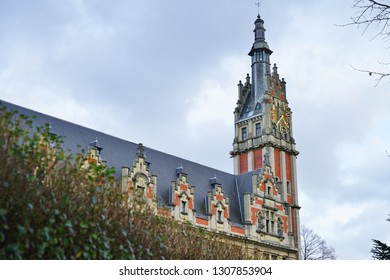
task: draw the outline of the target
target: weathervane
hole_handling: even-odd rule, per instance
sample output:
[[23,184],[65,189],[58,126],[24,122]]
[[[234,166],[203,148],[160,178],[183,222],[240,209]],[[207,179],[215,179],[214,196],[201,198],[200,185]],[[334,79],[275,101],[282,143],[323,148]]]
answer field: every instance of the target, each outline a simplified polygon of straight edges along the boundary
[[260,1],[256,2],[255,1],[255,5],[259,6],[258,7],[258,15],[260,15],[260,5],[261,5]]

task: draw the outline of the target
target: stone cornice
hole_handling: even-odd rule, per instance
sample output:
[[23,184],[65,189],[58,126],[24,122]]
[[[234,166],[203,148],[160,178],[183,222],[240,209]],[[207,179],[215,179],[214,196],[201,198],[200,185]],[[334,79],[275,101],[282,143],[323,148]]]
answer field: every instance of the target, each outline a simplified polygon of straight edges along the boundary
[[238,120],[235,124],[240,126],[246,124],[247,124],[251,121],[255,121],[260,120],[263,118],[263,114],[259,114],[259,115],[252,116],[247,118]]

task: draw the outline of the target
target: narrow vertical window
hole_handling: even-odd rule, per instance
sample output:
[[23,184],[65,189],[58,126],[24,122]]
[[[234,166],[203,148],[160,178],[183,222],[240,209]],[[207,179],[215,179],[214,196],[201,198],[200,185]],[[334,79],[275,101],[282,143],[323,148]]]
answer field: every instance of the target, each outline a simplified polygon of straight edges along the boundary
[[257,229],[260,230],[262,229],[262,219],[261,215],[258,215],[257,220]]
[[247,139],[247,128],[245,127],[243,128],[242,129],[242,139],[243,141]]
[[187,202],[185,201],[181,201],[181,213],[183,214],[187,214]]
[[219,210],[217,212],[217,222],[219,223],[223,223],[222,218],[222,212],[223,211]]
[[261,134],[261,124],[259,123],[258,122],[255,126],[256,136],[260,136]]

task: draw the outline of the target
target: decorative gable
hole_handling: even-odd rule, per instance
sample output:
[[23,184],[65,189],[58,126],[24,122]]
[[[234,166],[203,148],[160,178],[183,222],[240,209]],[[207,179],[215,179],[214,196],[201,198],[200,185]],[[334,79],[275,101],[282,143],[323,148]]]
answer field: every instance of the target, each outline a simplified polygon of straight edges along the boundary
[[84,160],[84,166],[87,167],[91,164],[101,165],[101,164],[105,165],[106,163],[107,162],[103,160],[101,156],[101,153],[103,149],[98,141],[97,137],[95,140],[89,143],[89,148]]
[[183,172],[183,167],[176,168],[177,180],[171,182],[170,197],[170,204],[174,207],[173,212],[175,219],[183,220],[187,220],[194,221],[195,206],[194,208],[195,202],[195,187],[190,185],[187,174]]
[[225,231],[227,231],[228,227],[229,215],[230,215],[229,210],[229,196],[225,196],[222,185],[217,182],[217,178],[215,177],[210,179],[210,182],[213,188],[213,191],[209,191],[207,197],[206,201],[207,205],[207,214],[211,216],[211,227],[214,228]]
[[150,201],[156,199],[156,194],[157,176],[151,175],[149,171],[149,163],[147,162],[145,157],[143,145],[139,143],[138,148],[137,156],[131,168],[127,167],[122,167],[122,191],[126,191],[133,196],[134,194],[140,197],[142,197]]
[[284,79],[280,80],[279,73],[278,75],[277,69],[278,67],[274,63],[272,74],[269,78],[270,79],[269,88],[269,94],[271,97],[275,97],[281,100],[285,100],[286,98],[286,83]]
[[281,184],[272,173],[269,161],[268,154],[264,155],[263,167],[259,173],[252,174],[252,193],[244,193],[244,207],[245,223],[250,226],[250,235],[263,240],[267,240],[273,242],[282,242],[287,237],[288,231],[288,215],[281,197]]

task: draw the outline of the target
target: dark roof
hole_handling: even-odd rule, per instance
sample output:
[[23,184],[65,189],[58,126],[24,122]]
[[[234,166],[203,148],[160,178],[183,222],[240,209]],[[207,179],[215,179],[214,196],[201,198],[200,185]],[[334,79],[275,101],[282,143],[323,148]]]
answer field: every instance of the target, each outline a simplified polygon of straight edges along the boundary
[[[209,167],[178,157],[155,150],[144,146],[146,159],[150,164],[149,169],[152,175],[157,175],[157,197],[160,203],[165,205],[169,205],[169,189],[172,181],[177,179],[176,168],[183,166],[183,172],[187,174],[190,185],[195,187],[195,207],[198,216],[202,216],[206,215],[206,207],[205,201],[208,191],[213,190],[209,179],[216,176],[217,182],[223,186],[224,193],[230,197],[230,220],[234,223],[243,225],[242,213],[243,197],[244,192],[251,192],[251,173],[247,173],[237,176]],[[126,166],[131,167],[136,157],[138,144],[131,142],[91,129],[41,113],[0,100],[1,103],[7,107],[27,116],[36,116],[34,123],[35,126],[41,126],[47,124],[51,124],[51,132],[64,137],[63,148],[74,154],[80,153],[83,150],[88,150],[89,144],[97,139],[99,144],[102,149],[101,154],[102,158],[107,161],[108,166],[115,167],[118,179],[121,174],[121,167]]]

